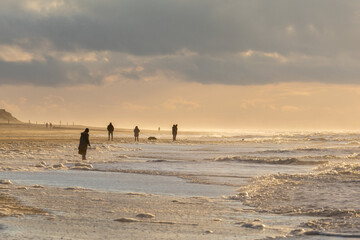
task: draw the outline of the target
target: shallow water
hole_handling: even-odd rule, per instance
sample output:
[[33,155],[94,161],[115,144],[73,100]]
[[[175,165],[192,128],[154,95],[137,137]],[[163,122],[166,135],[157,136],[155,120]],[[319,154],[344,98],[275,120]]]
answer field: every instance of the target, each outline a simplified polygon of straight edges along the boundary
[[122,173],[78,171],[75,170],[71,171],[58,171],[36,172],[0,172],[0,177],[3,179],[10,179],[12,182],[24,185],[39,185],[59,187],[81,187],[100,191],[123,192],[134,192],[154,194],[181,196],[194,196],[217,197],[224,195],[228,195],[234,193],[234,188],[225,186],[220,187],[204,184],[189,183],[185,180],[175,177],[151,175]]

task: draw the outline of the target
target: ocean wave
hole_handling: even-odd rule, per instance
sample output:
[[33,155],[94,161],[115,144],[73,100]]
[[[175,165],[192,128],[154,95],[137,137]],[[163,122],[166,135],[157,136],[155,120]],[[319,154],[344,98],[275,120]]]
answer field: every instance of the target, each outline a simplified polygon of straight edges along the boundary
[[360,153],[353,153],[349,155],[344,158],[352,159],[356,159],[360,158]]
[[360,186],[360,164],[356,163],[350,164],[346,163],[332,164],[325,164],[318,167],[315,172],[304,174],[274,174],[255,178],[247,185],[239,188],[239,194],[229,197],[229,199],[240,200],[246,205],[253,207],[259,211],[269,212],[279,214],[300,215],[304,215],[320,217],[343,218],[345,217],[350,218],[360,215],[360,199],[358,198]]
[[262,155],[281,156],[301,156],[301,159],[356,159],[360,159],[360,155],[358,147],[324,147],[322,148],[304,148],[282,149],[276,149],[272,150],[256,151],[250,154]]
[[342,163],[338,164],[332,163],[334,164],[326,164],[322,166],[318,166],[316,170],[317,171],[319,176],[323,175],[330,176],[339,176],[360,177],[360,164],[348,163]]
[[346,144],[348,145],[360,145],[360,142],[358,141],[351,141]]
[[360,211],[358,208],[357,210],[353,209],[309,209],[304,208],[304,209],[297,210],[297,213],[302,213],[300,214],[306,215],[320,217],[342,217],[357,216],[359,213],[360,215]]
[[275,134],[277,133],[272,134],[268,133],[269,134],[251,134],[229,135],[210,135],[202,136],[209,138],[232,139],[238,140],[245,139],[249,141],[253,141],[275,142],[281,141],[286,142],[321,142],[319,143],[326,142],[343,142],[345,143],[350,142],[359,143],[359,134],[350,134],[346,133],[336,134],[318,134],[314,133],[310,134]]
[[301,227],[310,228],[314,230],[303,232],[304,235],[317,235],[333,237],[348,238],[353,238],[360,239],[359,230],[360,222],[360,218],[356,217],[350,217],[352,218],[344,217],[327,217],[322,219],[311,220],[305,223],[303,223]]
[[238,162],[245,163],[266,164],[270,164],[289,165],[316,165],[328,163],[328,161],[326,160],[303,160],[296,158],[271,158],[261,157],[241,156],[234,156],[232,157],[228,156],[226,157],[219,157],[214,159],[215,161],[222,162],[220,161],[227,162]]
[[255,153],[279,153],[283,154],[285,153],[290,154],[288,153],[303,152],[320,152],[328,150],[329,149],[323,148],[296,148],[292,149],[281,149],[271,150],[259,151]]

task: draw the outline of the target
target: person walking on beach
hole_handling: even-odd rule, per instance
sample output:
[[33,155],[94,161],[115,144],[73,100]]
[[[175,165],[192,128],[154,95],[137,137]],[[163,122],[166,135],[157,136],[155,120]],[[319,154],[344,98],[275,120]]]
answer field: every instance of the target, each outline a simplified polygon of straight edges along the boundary
[[178,129],[177,124],[174,124],[172,128],[173,141],[176,141],[176,138]]
[[134,130],[135,142],[137,141],[138,143],[139,139],[139,134],[140,130],[137,125]]
[[90,147],[91,147],[89,139],[89,128],[86,128],[84,132],[81,133],[80,141],[78,149],[80,154],[82,155],[82,160],[86,160],[86,154],[88,145]]
[[111,137],[111,141],[113,141],[113,137],[114,127],[111,122],[110,123],[107,127],[108,133],[108,138],[109,142]]

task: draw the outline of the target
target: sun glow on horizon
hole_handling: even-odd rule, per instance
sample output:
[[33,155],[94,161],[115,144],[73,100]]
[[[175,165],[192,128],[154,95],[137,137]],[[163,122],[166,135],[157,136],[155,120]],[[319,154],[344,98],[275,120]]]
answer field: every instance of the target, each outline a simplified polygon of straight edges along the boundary
[[353,85],[335,85],[315,83],[289,83],[258,86],[243,86],[207,85],[194,83],[172,82],[161,80],[155,88],[145,82],[129,83],[117,82],[96,88],[37,88],[29,86],[6,87],[0,88],[0,93],[4,99],[0,101],[0,107],[8,110],[21,120],[25,122],[50,122],[58,123],[59,121],[92,126],[103,126],[112,121],[117,127],[128,128],[138,125],[144,128],[157,129],[158,127],[170,129],[172,124],[177,123],[184,129],[194,130],[259,129],[325,130],[332,129],[337,130],[342,129],[355,130],[359,128],[360,108],[355,103],[360,101],[360,87]]

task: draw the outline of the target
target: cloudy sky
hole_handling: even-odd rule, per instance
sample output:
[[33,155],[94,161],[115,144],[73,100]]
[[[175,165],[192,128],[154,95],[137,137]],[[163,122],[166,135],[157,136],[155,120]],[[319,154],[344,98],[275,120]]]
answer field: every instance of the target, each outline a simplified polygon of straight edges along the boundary
[[4,108],[23,121],[85,124],[93,126],[104,126],[111,120],[116,127],[170,128],[174,122],[187,129],[211,129],[275,128],[294,129],[359,129],[360,123],[360,1],[353,0],[153,0],[0,0],[0,108]]

